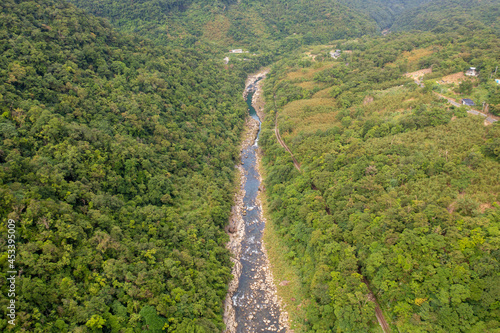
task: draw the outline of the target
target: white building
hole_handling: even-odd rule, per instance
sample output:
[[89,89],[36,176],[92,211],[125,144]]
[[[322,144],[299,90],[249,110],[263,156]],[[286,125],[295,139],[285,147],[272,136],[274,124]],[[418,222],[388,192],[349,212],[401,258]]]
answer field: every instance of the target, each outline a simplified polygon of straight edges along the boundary
[[338,50],[338,49],[334,51],[333,50],[331,51],[330,52],[331,57],[335,59],[337,59],[341,54],[341,50]]
[[478,72],[475,67],[470,67],[465,73],[466,76],[478,76]]

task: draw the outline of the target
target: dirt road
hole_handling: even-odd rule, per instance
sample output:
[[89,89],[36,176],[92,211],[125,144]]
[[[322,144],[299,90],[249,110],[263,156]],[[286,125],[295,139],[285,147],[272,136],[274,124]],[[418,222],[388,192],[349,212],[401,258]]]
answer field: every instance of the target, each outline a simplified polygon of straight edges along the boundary
[[292,152],[285,143],[282,139],[280,135],[278,126],[277,122],[277,118],[275,121],[275,134],[278,141],[283,148],[290,153],[291,157],[292,157],[293,163],[296,169],[300,172],[301,172],[300,165],[294,156]]
[[299,172],[302,172],[300,168],[300,165],[294,156],[292,152],[282,139],[280,134],[279,132],[278,123],[278,119],[276,103],[275,98],[276,100],[276,96],[274,94],[274,98],[275,114],[275,134],[278,141],[283,148],[290,153],[291,156],[295,167]]

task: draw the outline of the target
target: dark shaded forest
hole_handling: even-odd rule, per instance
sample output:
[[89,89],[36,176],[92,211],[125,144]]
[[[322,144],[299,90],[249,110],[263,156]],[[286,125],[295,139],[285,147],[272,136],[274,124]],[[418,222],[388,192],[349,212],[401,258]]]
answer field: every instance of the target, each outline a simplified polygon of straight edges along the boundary
[[[17,270],[22,272],[18,280],[18,330],[53,332],[82,331],[131,332],[156,331],[164,327],[170,331],[183,332],[196,328],[205,332],[220,332],[222,328],[222,305],[230,275],[229,254],[224,247],[227,240],[223,227],[227,222],[233,191],[232,181],[245,109],[241,99],[242,79],[230,75],[201,50],[176,49],[156,46],[145,40],[116,33],[104,22],[60,0],[36,1],[5,1],[1,3],[0,48],[0,136],[1,215],[17,221]],[[8,298],[3,284],[1,301],[3,312]],[[5,331],[8,323],[2,315],[0,326]],[[3,267],[7,260],[7,253],[0,258]],[[3,282],[7,271],[1,270]]]
[[406,11],[396,18],[392,30],[397,31],[418,30],[427,31],[432,30],[438,33],[448,32],[465,28],[469,30],[492,29],[498,34],[500,34],[500,27],[498,18],[500,15],[500,2],[497,0],[489,0],[483,1],[475,0],[471,1],[459,0],[439,0],[437,1],[429,1],[418,7]]

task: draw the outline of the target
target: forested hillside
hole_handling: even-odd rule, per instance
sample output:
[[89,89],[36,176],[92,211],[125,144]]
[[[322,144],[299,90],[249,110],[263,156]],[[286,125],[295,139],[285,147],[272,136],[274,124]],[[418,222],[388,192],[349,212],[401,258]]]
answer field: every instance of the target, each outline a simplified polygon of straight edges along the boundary
[[500,0],[434,0],[426,3],[416,8],[408,10],[402,13],[396,19],[392,28],[393,31],[413,30],[411,29],[427,31],[435,29],[436,32],[442,32],[458,30],[464,30],[468,31],[482,29],[491,29],[500,35],[500,24],[499,20],[500,14]]
[[[25,1],[6,0],[0,3],[0,216],[17,221],[17,246],[16,269],[20,272],[17,281],[17,325],[13,331],[44,332],[155,332],[163,328],[170,332],[220,332],[222,328],[222,303],[231,277],[229,255],[225,247],[227,237],[224,231],[231,205],[233,172],[245,110],[241,95],[243,81],[231,75],[217,62],[206,56],[203,48],[192,50],[153,46],[150,42],[116,33],[102,20],[86,14],[72,5],[57,0]],[[1,236],[1,309],[0,331],[7,331],[5,268],[7,263],[6,238]],[[0,231],[6,236],[6,224],[2,224]]]
[[152,0],[134,1],[112,0],[71,0],[77,5],[96,15],[108,18],[114,25],[127,32],[138,32],[162,43],[193,45],[198,42],[209,42],[213,45],[228,47],[245,47],[260,53],[271,52],[288,52],[304,43],[309,44],[321,42],[326,43],[334,39],[355,37],[376,32],[376,25],[369,17],[335,0],[316,0],[312,1],[296,0],[291,2],[273,1],[183,1]]
[[[384,29],[390,29],[394,31],[413,30],[431,30],[437,28],[442,32],[464,27],[467,29],[492,28],[498,32],[498,21],[500,4],[498,0],[473,1],[457,0],[373,0],[367,1],[351,0],[277,1],[218,1],[214,2],[201,0],[177,1],[162,0],[156,1],[148,0],[134,1],[112,0],[72,0],[70,1],[96,15],[108,18],[115,27],[127,32],[138,32],[160,43],[192,46],[200,42],[207,42],[221,52],[226,47],[246,47],[263,55],[269,52],[281,54],[287,52],[303,44],[327,43],[333,40],[375,34]],[[269,53],[262,63],[269,61]]]
[[390,28],[399,15],[428,2],[433,0],[369,0],[365,1],[361,0],[340,0],[343,4],[366,14],[376,22],[380,29]]
[[[3,0],[0,4],[0,217],[16,220],[16,303],[17,327],[9,326],[4,314],[0,320],[0,330],[18,332],[217,332],[224,330],[222,302],[232,275],[225,231],[235,190],[234,167],[238,162],[240,137],[247,111],[241,96],[246,75],[262,66],[274,64],[265,85],[267,118],[260,139],[264,152],[265,185],[272,232],[276,234],[283,264],[296,270],[302,294],[285,299],[299,314],[292,313],[298,332],[368,332],[377,330],[369,287],[395,332],[500,332],[500,126],[488,124],[438,97],[469,98],[500,116],[500,78],[499,1],[425,0],[311,0],[270,1],[144,0],[46,0]],[[302,172],[295,170],[289,154],[275,141],[275,125],[301,165]],[[0,278],[5,282],[8,262],[6,237],[0,237]],[[425,69],[422,88],[404,74]],[[8,284],[0,284],[2,314],[6,313]],[[223,63],[230,48],[244,48],[240,56]],[[479,72],[478,77],[466,78],[463,72],[473,65]],[[337,60],[330,56],[331,49],[342,50]],[[380,31],[387,28],[393,32],[382,38]],[[457,78],[456,83],[447,83],[446,76]],[[6,224],[1,224],[0,233],[7,235]]]
[[[373,303],[369,301],[371,289],[394,332],[500,332],[499,232],[500,228],[500,125],[484,126],[484,118],[467,114],[465,108],[456,108],[432,92],[432,83],[420,89],[405,73],[432,65],[432,82],[449,73],[461,72],[475,63],[484,75],[477,82],[491,88],[492,98],[499,95],[491,76],[499,62],[498,58],[500,41],[496,35],[478,31],[465,34],[441,34],[423,33],[337,42],[343,54],[336,61],[324,55],[331,48],[318,46],[274,66],[266,84],[267,115],[260,142],[263,146],[268,212],[279,258],[297,274],[300,292],[290,294],[288,286],[282,286],[297,332],[379,332]],[[301,172],[296,170],[289,154],[276,141],[274,128],[276,121],[281,136],[300,165]],[[278,272],[279,279],[295,280]]]

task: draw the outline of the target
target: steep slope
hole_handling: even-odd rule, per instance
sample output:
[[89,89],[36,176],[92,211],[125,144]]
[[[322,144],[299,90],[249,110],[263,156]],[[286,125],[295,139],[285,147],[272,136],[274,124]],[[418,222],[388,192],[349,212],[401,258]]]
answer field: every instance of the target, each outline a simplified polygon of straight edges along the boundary
[[[432,93],[434,82],[451,71],[461,71],[474,63],[481,64],[485,88],[489,86],[490,75],[498,63],[500,41],[497,36],[484,30],[462,35],[421,33],[362,39],[337,43],[343,54],[337,60],[321,57],[330,47],[316,47],[277,64],[268,76],[266,88],[267,114],[260,141],[264,148],[265,185],[272,232],[276,241],[274,255],[283,267],[292,266],[287,281],[298,281],[294,294],[285,283],[281,288],[298,332],[380,332],[371,298],[373,293],[393,331],[410,332],[498,332],[500,315],[497,305],[500,300],[499,258],[500,194],[499,124],[484,126],[484,118],[470,115]],[[434,65],[424,89],[419,87],[404,75],[407,71],[421,69]],[[275,139],[275,118],[282,138],[300,165],[301,172],[297,171],[290,155]]]
[[390,28],[400,15],[405,13],[414,8],[433,0],[370,0],[366,1],[356,0],[341,0],[343,4],[366,14],[376,22],[380,29],[385,29]]
[[[73,0],[78,6],[106,18],[123,32],[145,35],[153,41],[116,33],[109,24],[59,0],[4,0],[0,5],[0,194],[0,216],[17,222],[17,314],[18,330],[50,332],[84,331],[129,332],[220,332],[222,328],[222,303],[231,274],[224,230],[230,212],[233,172],[245,108],[241,99],[244,73],[281,56],[286,59],[275,67],[268,84],[268,112],[278,112],[278,125],[284,141],[301,164],[302,175],[295,172],[288,156],[273,140],[274,123],[265,123],[261,142],[265,145],[269,207],[286,263],[297,268],[307,298],[294,305],[306,312],[302,325],[309,331],[367,331],[376,329],[368,285],[377,297],[391,324],[405,331],[478,332],[498,330],[499,270],[498,164],[499,125],[488,127],[431,94],[432,80],[422,90],[402,75],[408,71],[432,66],[435,75],[451,74],[475,65],[480,71],[479,81],[484,84],[498,64],[498,38],[489,32],[498,24],[498,0],[465,3],[461,1],[393,1],[347,2],[322,0],[262,1]],[[333,42],[345,51],[337,61],[330,59],[326,45],[317,59],[305,55],[295,58],[293,52],[302,45]],[[389,27],[399,14],[394,30],[432,29],[435,33],[391,36],[385,39],[357,38],[377,33],[377,27]],[[223,67],[221,56],[230,47],[247,47],[251,60]],[[499,107],[498,87],[492,83],[478,94]],[[6,285],[2,285],[0,303],[5,314],[8,299]],[[5,254],[0,257],[4,280],[10,258]],[[0,238],[1,253],[7,253],[6,239]],[[456,30],[444,36],[437,32]],[[9,329],[3,319],[0,329]],[[467,24],[460,23],[465,11]]]
[[[290,50],[303,43],[307,44],[321,42],[325,43],[335,39],[354,37],[374,33],[377,26],[366,16],[337,1],[327,0],[316,0],[312,1],[296,0],[285,2],[277,0],[265,1],[212,2],[206,1],[171,2],[166,0],[125,1],[121,0],[72,0],[76,5],[100,16],[107,17],[114,25],[127,32],[138,32],[162,43],[170,43],[190,45],[200,41],[210,41],[217,45],[246,47],[255,50]],[[288,37],[293,39],[283,41]]]
[[[24,1],[5,0],[0,3],[0,180],[0,216],[15,220],[17,225],[15,270],[19,271],[16,300],[18,330],[47,332],[90,331],[131,332],[157,331],[163,327],[168,331],[182,332],[191,329],[207,332],[220,332],[222,328],[222,302],[231,276],[229,255],[224,246],[228,239],[223,230],[231,207],[233,170],[245,108],[241,95],[242,83],[204,53],[204,49],[180,51],[175,49],[154,47],[148,42],[116,33],[102,20],[89,15],[69,4],[58,0]],[[2,276],[5,282],[7,258],[6,238],[0,237]],[[8,300],[6,284],[2,284],[0,302],[4,314]],[[7,331],[7,321],[1,320],[0,330]],[[6,236],[6,223],[1,223],[0,232]]]
[[459,30],[474,30],[488,28],[493,29],[498,34],[500,31],[500,24],[499,20],[500,14],[500,1],[496,0],[437,0],[423,4],[416,8],[407,11],[403,13],[396,19],[392,28],[393,31],[411,30],[413,29],[426,31],[436,29],[436,32],[441,32]]

